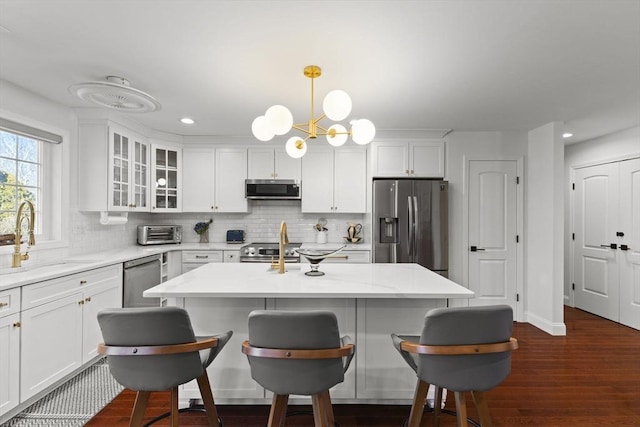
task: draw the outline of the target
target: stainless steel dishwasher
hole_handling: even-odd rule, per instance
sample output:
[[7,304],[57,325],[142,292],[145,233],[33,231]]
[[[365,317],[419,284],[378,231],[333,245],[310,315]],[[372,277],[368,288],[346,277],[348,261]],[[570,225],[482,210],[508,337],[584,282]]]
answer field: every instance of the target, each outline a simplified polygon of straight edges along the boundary
[[123,292],[123,307],[146,307],[153,306],[158,307],[160,304],[160,298],[144,298],[142,294],[146,290],[161,283],[161,268],[160,255],[153,255],[128,261],[124,263]]

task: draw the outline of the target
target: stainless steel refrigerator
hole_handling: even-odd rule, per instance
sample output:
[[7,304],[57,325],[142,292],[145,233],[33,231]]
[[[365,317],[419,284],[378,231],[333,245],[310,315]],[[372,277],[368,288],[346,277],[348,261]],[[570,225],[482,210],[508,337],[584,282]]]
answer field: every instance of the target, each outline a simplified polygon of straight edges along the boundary
[[378,179],[373,181],[373,260],[377,263],[417,263],[446,277],[448,276],[448,182],[440,180],[398,179]]

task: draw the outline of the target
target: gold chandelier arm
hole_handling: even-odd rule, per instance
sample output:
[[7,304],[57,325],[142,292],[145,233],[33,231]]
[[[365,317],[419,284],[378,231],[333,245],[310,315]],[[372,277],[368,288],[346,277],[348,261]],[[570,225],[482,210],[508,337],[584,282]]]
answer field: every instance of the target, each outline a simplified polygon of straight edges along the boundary
[[304,134],[310,135],[311,133],[310,131],[303,127],[301,126],[306,126],[309,124],[307,123],[302,123],[300,124],[294,124],[293,123],[292,128],[300,131],[306,133]]

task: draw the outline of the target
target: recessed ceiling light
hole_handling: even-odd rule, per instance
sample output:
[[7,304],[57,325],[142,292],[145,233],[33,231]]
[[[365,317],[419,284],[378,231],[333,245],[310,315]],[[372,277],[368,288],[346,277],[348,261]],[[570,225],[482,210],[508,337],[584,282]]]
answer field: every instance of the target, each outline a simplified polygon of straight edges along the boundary
[[183,118],[179,120],[184,124],[193,124],[196,122],[193,119],[186,117]]
[[567,133],[563,133],[563,138],[569,138],[573,136],[573,134],[568,132]]

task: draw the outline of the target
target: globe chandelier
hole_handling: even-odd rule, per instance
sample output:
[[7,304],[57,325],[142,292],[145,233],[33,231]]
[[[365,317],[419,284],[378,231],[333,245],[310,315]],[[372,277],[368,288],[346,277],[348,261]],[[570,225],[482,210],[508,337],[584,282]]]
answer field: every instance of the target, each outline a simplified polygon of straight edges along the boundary
[[293,123],[293,117],[289,109],[282,105],[274,105],[267,109],[265,114],[256,118],[252,124],[252,132],[259,141],[269,141],[276,135],[283,135],[289,132],[292,128],[304,133],[307,137],[294,136],[288,139],[285,146],[286,152],[290,157],[297,158],[303,157],[307,150],[307,140],[315,139],[319,136],[326,136],[328,143],[335,147],[342,146],[350,136],[356,144],[365,145],[371,142],[375,135],[375,125],[367,119],[350,120],[351,129],[347,130],[343,125],[336,123],[327,128],[320,126],[319,122],[325,118],[338,122],[344,120],[351,112],[352,104],[350,96],[342,90],[333,90],[326,95],[323,101],[323,114],[315,119],[314,114],[314,80],[322,75],[320,66],[310,65],[304,68],[304,75],[311,79],[311,110],[309,122],[303,123]]

